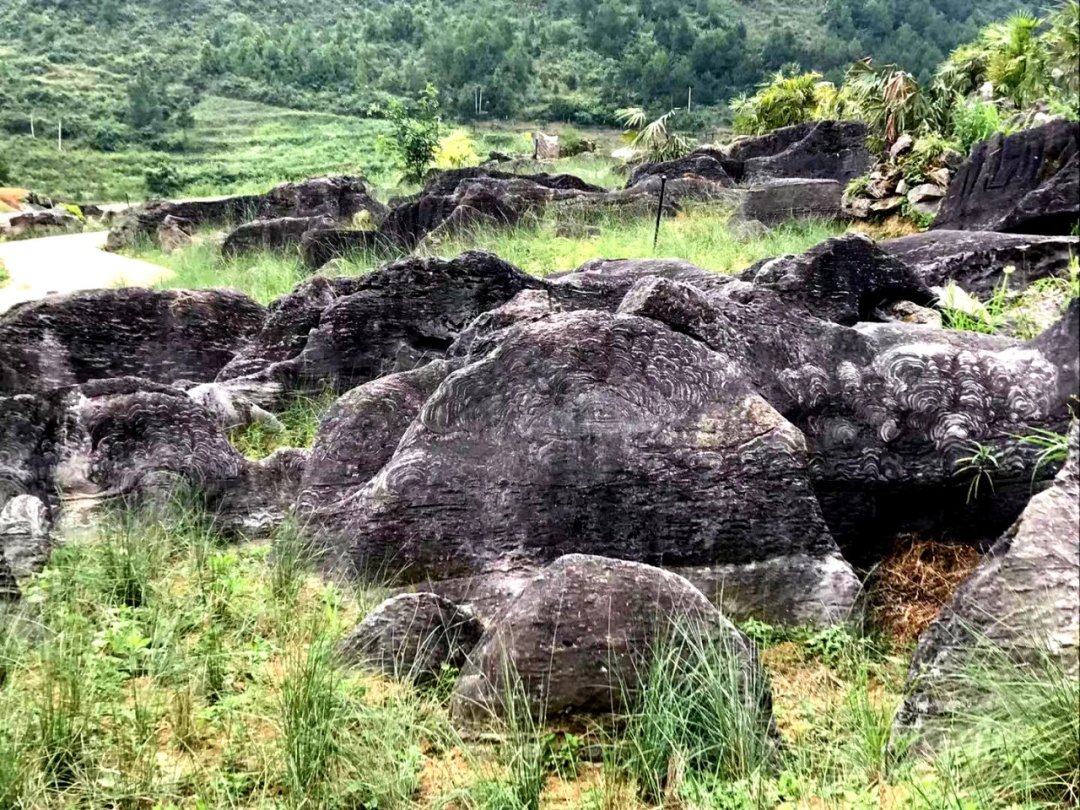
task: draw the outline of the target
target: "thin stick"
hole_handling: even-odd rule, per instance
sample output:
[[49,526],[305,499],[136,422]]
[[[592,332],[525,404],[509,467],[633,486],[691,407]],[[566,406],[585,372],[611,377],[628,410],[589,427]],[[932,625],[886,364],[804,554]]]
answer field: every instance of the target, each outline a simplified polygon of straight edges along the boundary
[[661,184],[655,226],[653,248],[655,250],[657,245],[665,196],[665,192],[667,179],[666,175],[661,175]]

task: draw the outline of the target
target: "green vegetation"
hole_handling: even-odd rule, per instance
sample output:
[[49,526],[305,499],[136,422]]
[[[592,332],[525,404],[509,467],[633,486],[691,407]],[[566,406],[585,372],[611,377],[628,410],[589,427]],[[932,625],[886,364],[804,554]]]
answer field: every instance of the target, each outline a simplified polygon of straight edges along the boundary
[[402,167],[406,181],[420,183],[434,161],[440,145],[442,130],[437,89],[429,84],[414,104],[409,105],[398,99],[391,99],[381,112],[390,124],[390,132],[381,139],[380,144],[384,151],[395,157]]
[[297,395],[281,413],[275,414],[281,426],[257,422],[232,432],[229,440],[244,455],[254,460],[259,460],[282,448],[307,448],[312,445],[321,420],[337,397],[332,391],[327,391],[318,396]]
[[[1080,117],[1080,45],[1072,32],[1080,22],[1077,0],[1065,0],[1041,19],[1025,12],[984,28],[975,41],[958,47],[938,66],[932,83],[887,60],[856,60],[848,69],[842,84],[837,86],[817,72],[780,71],[751,97],[743,97],[733,102],[736,132],[757,133],[804,121],[837,117],[864,120],[879,143],[890,146],[902,133],[937,136],[955,141],[965,151],[974,143],[1007,128],[1003,112],[1023,112],[1039,101],[1072,118]],[[979,99],[977,95],[987,81],[993,89],[993,101]]]
[[[484,737],[462,740],[449,723],[447,687],[454,672],[430,687],[413,687],[342,667],[335,644],[383,595],[378,587],[337,585],[310,576],[315,558],[294,527],[285,525],[270,542],[226,541],[189,497],[160,512],[116,511],[57,550],[45,571],[23,584],[26,598],[0,617],[0,807],[107,808],[473,808],[477,810],[693,807],[750,808],[764,807],[1051,808],[1075,801],[1080,785],[1077,757],[1077,680],[1048,663],[1022,668],[982,657],[970,676],[987,708],[959,717],[955,745],[927,763],[904,755],[907,741],[887,738],[910,651],[843,629],[783,629],[752,621],[743,627],[759,644],[770,679],[780,746],[767,741],[757,689],[734,670],[723,646],[678,630],[660,652],[631,711],[616,724],[584,723],[571,732],[537,723],[518,710]],[[587,747],[602,753],[583,761]]]

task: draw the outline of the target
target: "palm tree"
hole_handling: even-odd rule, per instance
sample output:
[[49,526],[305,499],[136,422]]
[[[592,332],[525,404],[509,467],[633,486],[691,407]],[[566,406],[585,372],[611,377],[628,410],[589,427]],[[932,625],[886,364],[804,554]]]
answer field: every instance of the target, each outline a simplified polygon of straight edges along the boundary
[[644,108],[633,107],[620,109],[615,112],[616,119],[629,130],[624,135],[630,142],[632,147],[641,151],[645,159],[652,162],[663,162],[684,156],[691,151],[693,144],[687,136],[674,131],[669,127],[669,123],[679,109],[673,109],[650,122]]
[[1074,94],[1080,92],[1080,0],[1066,0],[1048,19],[1050,29],[1046,35],[1053,78],[1065,90]]
[[987,72],[998,93],[1022,108],[1046,94],[1049,78],[1047,49],[1039,34],[1040,20],[1029,13],[1023,12],[1014,15],[1004,22],[990,26],[985,31],[982,38],[989,52],[989,58]]

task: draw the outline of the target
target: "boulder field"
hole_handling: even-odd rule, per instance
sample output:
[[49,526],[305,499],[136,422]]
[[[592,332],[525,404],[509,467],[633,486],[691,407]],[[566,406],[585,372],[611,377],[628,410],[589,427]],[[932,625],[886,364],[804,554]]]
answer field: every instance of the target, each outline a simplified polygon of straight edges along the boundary
[[[1039,448],[1018,438],[1040,431],[1067,432],[1080,383],[1080,303],[1074,300],[1054,326],[1027,341],[899,321],[893,313],[934,312],[934,287],[954,277],[988,288],[1024,259],[1014,284],[1067,273],[1070,239],[942,230],[881,244],[853,233],[724,277],[677,259],[604,259],[541,280],[488,253],[394,260],[362,278],[313,277],[264,309],[237,292],[98,290],[19,306],[0,318],[0,599],[18,599],[16,579],[40,569],[58,539],[53,527],[67,512],[115,499],[155,503],[182,485],[196,490],[224,528],[240,537],[259,536],[290,518],[305,533],[327,575],[378,581],[396,592],[343,642],[342,654],[359,665],[422,681],[460,667],[453,712],[463,724],[499,710],[513,671],[535,713],[608,712],[633,691],[649,651],[677,630],[725,646],[746,695],[768,720],[768,693],[753,646],[731,622],[751,617],[775,623],[829,625],[858,613],[862,580],[900,532],[946,535],[991,551],[921,642],[912,667],[913,692],[898,724],[922,729],[956,700],[933,688],[947,662],[972,644],[957,631],[1007,603],[1015,623],[983,629],[1005,648],[1032,629],[1064,651],[1076,634],[1076,431],[1068,464],[1044,463]],[[420,197],[386,213],[377,234],[408,220],[428,235],[460,212],[462,198],[539,195],[545,205],[630,197],[676,168],[644,173],[621,192],[604,192],[562,175],[524,181],[469,169],[433,179]],[[336,394],[309,448],[286,449],[256,463],[229,442],[229,430],[253,421],[273,422],[292,396],[330,389]],[[778,135],[772,152],[745,143],[741,156],[698,154],[684,162],[692,176],[718,189],[847,131],[842,126]],[[993,494],[970,498],[973,454],[993,458]],[[824,182],[835,182],[859,156],[847,153]],[[301,191],[278,191],[286,205],[310,207]],[[332,219],[357,203],[343,189],[337,212],[312,211]]]

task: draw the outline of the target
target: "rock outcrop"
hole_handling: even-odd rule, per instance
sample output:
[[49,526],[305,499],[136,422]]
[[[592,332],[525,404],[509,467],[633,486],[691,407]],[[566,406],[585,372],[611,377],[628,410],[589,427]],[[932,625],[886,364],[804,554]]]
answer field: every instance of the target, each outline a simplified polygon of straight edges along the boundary
[[227,255],[236,255],[258,249],[267,250],[278,250],[301,245],[305,234],[313,230],[324,230],[333,229],[336,224],[334,219],[324,216],[315,217],[287,217],[255,220],[241,225],[227,235],[222,246],[222,254]]
[[1006,136],[998,133],[975,147],[953,181],[932,228],[948,230],[998,231],[1028,234],[1070,234],[1080,219],[1080,123],[1058,120],[1034,129],[1025,130]]
[[633,170],[626,185],[628,189],[651,177],[666,176],[669,180],[689,176],[698,177],[725,187],[733,186],[742,168],[738,162],[730,160],[721,151],[704,148],[695,151],[685,157],[658,163],[645,163]]
[[551,719],[570,714],[619,713],[631,707],[647,678],[653,656],[661,653],[675,664],[679,655],[674,650],[684,638],[704,649],[714,647],[733,659],[734,687],[761,720],[760,734],[768,735],[771,721],[771,696],[753,645],[695,588],[682,577],[648,565],[572,553],[557,560],[536,576],[483,636],[455,687],[451,709],[455,721],[464,724],[505,713],[508,701],[520,701],[519,711],[528,710],[536,719]]
[[273,305],[264,329],[221,375],[221,379],[264,383],[285,390],[320,390],[330,386],[341,392],[381,376],[409,370],[442,357],[461,331],[477,316],[510,300],[523,289],[542,287],[542,283],[488,253],[469,251],[452,260],[410,258],[391,263],[357,280],[311,281]]
[[41,500],[31,495],[18,495],[8,501],[0,512],[0,558],[5,559],[12,573],[17,577],[24,577],[41,571],[47,562],[53,546],[52,529],[47,507]]
[[981,231],[935,230],[881,242],[881,247],[913,268],[925,284],[932,287],[941,287],[952,280],[966,291],[986,300],[991,297],[1005,278],[1004,269],[1010,266],[1016,270],[1008,282],[1013,290],[1022,290],[1038,279],[1053,277],[1068,277],[1070,258],[1080,254],[1080,238],[1073,236],[1048,236],[1009,234]]
[[841,202],[844,187],[834,180],[820,179],[781,179],[757,183],[746,189],[741,198],[738,216],[746,220],[755,220],[766,225],[776,225],[796,218],[827,219],[838,219],[842,217]]
[[128,212],[120,222],[109,231],[106,248],[113,251],[132,246],[141,238],[154,238],[161,223],[169,216],[190,223],[193,228],[208,225],[229,226],[255,219],[306,218],[326,217],[344,223],[362,211],[367,211],[377,224],[385,216],[386,210],[373,196],[362,179],[351,177],[320,177],[297,183],[284,183],[262,195],[246,195],[203,200],[167,201],[154,201]]
[[445,668],[459,669],[465,665],[469,654],[483,636],[484,626],[474,617],[447,600],[430,593],[414,593],[395,596],[378,605],[341,644],[341,654],[347,663],[376,671],[397,678],[419,683],[429,683],[441,677]]
[[6,438],[0,458],[0,498],[29,494],[55,509],[62,500],[66,509],[92,506],[107,499],[122,498],[131,502],[160,502],[184,486],[195,490],[226,530],[262,530],[281,520],[298,490],[305,453],[284,450],[260,463],[249,462],[233,448],[217,421],[181,390],[133,377],[98,380],[42,394],[0,398],[0,434]]
[[0,604],[17,601],[22,597],[17,582],[4,557],[0,556]]
[[[398,441],[396,428],[381,445],[394,448],[391,457],[368,482],[347,478],[347,486],[302,495],[318,504],[304,519],[323,539],[332,560],[349,571],[395,577],[400,584],[418,584],[456,600],[467,596],[480,612],[487,612],[538,568],[569,552],[583,552],[673,567],[725,566],[714,579],[784,557],[794,586],[773,602],[774,611],[825,622],[850,609],[859,583],[843,563],[820,515],[806,469],[802,436],[750,389],[737,364],[651,319],[580,310],[504,329],[494,349],[443,379]],[[836,559],[847,576],[818,579],[819,560]],[[318,481],[322,474],[313,471],[306,483]],[[367,453],[351,463],[365,464]]]
[[1008,661],[1013,668],[1033,667],[1037,673],[1052,660],[1074,675],[1078,668],[1078,634],[1080,630],[1080,452],[1076,425],[1070,432],[1067,462],[1050,487],[1034,496],[1019,519],[994,546],[920,638],[910,666],[906,699],[895,720],[898,733],[918,732],[924,747],[933,747],[947,729],[950,716],[961,708],[968,716],[978,711],[982,696],[970,679],[970,667],[992,668]]
[[747,182],[789,178],[829,179],[844,184],[866,173],[871,164],[871,156],[866,146],[867,129],[864,123],[851,121],[813,121],[782,128],[761,136],[751,136],[738,139],[725,149],[728,158],[742,165],[742,172],[736,179]]
[[225,290],[182,291],[123,288],[53,296],[14,307],[0,315],[0,394],[37,392],[98,379],[133,376],[166,383],[178,380],[211,381],[248,339],[260,330],[267,311],[243,294]]

